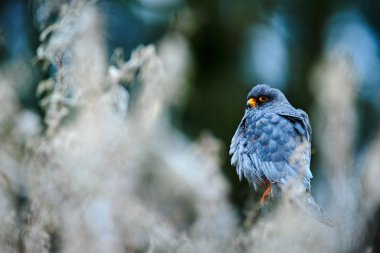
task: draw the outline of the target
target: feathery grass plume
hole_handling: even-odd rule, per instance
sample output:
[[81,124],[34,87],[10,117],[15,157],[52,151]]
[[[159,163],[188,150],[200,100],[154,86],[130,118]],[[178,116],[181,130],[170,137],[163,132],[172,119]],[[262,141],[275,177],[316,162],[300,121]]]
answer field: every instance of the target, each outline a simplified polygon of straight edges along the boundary
[[317,97],[319,112],[318,127],[317,131],[321,140],[319,144],[323,163],[322,167],[327,175],[331,185],[331,206],[330,210],[338,224],[336,232],[336,251],[371,251],[373,246],[371,239],[375,236],[368,233],[376,228],[370,228],[369,224],[379,206],[379,192],[376,180],[378,173],[378,167],[379,137],[375,138],[371,145],[365,149],[364,157],[354,156],[354,143],[356,136],[356,120],[355,101],[357,94],[357,75],[354,63],[347,56],[343,57],[338,52],[324,59],[316,69],[314,76],[313,83]]
[[[106,69],[102,38],[99,28],[99,15],[92,5],[73,1],[70,5],[62,7],[59,19],[42,33],[41,37],[45,40],[46,30],[52,33],[49,38],[38,50],[38,58],[48,60],[57,70],[55,76],[47,81],[50,85],[48,94],[42,100],[46,110],[45,121],[48,127],[46,132],[46,136],[34,150],[35,154],[29,172],[29,192],[31,196],[33,216],[31,226],[26,233],[25,247],[32,252],[37,251],[39,245],[47,248],[62,247],[64,252],[91,251],[89,252],[106,251],[118,252],[122,248],[121,243],[111,243],[112,240],[118,242],[119,238],[112,234],[112,214],[107,208],[107,191],[105,186],[109,181],[101,179],[103,174],[108,174],[106,159],[102,155],[106,145],[110,142],[109,135],[104,133],[112,132],[114,120],[108,113],[111,109],[101,101],[96,101],[100,96],[104,84]],[[97,227],[91,223],[104,222],[105,229],[111,230],[109,242],[102,244],[104,238],[92,231]],[[97,221],[86,220],[87,216],[93,215],[87,206],[94,205],[103,216]],[[41,235],[40,241],[46,240],[46,234],[51,235],[50,242],[54,241],[57,245],[44,246],[35,236]],[[70,116],[66,125],[60,125],[65,116]],[[46,82],[39,85],[39,92],[44,91]],[[92,159],[86,158],[90,155]]]
[[[172,127],[168,115],[169,108],[183,88],[184,81],[179,79],[179,73],[186,73],[187,64],[182,62],[183,69],[175,69],[177,73],[170,72],[171,66],[164,67],[153,46],[142,47],[134,51],[129,62],[120,61],[107,69],[99,14],[94,5],[74,2],[65,6],[55,24],[45,29],[52,33],[38,52],[40,58],[46,59],[57,68],[55,75],[49,82],[50,91],[43,99],[46,110],[45,121],[47,125],[46,135],[35,148],[28,176],[29,190],[32,203],[32,214],[31,223],[25,234],[25,246],[28,252],[37,252],[53,248],[62,252],[112,252],[137,251],[168,252],[175,251],[185,252],[190,247],[198,252],[220,252],[226,249],[236,228],[236,216],[227,199],[228,184],[221,174],[219,161],[217,156],[218,144],[210,135],[194,144]],[[186,56],[187,47],[180,41],[171,42]],[[175,64],[187,59],[174,58]]]
[[0,137],[1,141],[0,152],[0,222],[1,226],[0,233],[0,251],[12,253],[18,251],[18,238],[17,217],[15,205],[15,191],[18,187],[17,176],[18,166],[19,166],[14,148],[17,147],[14,142],[9,136],[12,131],[11,127],[14,123],[15,119],[15,115],[17,115],[19,106],[14,92],[11,88],[9,81],[0,73],[0,98],[3,102],[4,106],[0,113],[0,124],[1,128]]
[[[69,2],[56,0],[51,2],[47,1],[36,1],[36,6],[37,18],[40,22],[42,30],[40,35],[41,45],[38,47],[36,59],[43,63],[43,69],[48,70],[49,65],[55,72],[51,78],[41,81],[37,89],[37,96],[43,96],[40,102],[41,107],[46,110],[46,115],[44,119],[47,129],[47,136],[51,136],[57,129],[64,118],[69,114],[70,110],[75,106],[79,93],[76,89],[76,71],[74,68],[75,58],[74,50],[78,49],[77,40],[76,36],[80,36],[86,25],[85,17],[80,17],[84,8],[88,6],[85,1],[73,1]],[[58,17],[56,22],[48,26],[44,22],[50,18],[55,12],[59,12]],[[90,50],[94,50],[92,41],[87,41]],[[104,73],[99,73],[93,78],[96,78]],[[83,63],[78,66],[85,66],[86,62]],[[95,62],[94,67],[101,63]],[[81,18],[81,22],[77,22]]]
[[0,147],[0,222],[1,226],[0,233],[0,252],[13,253],[18,252],[18,234],[19,232],[17,212],[16,208],[14,186],[10,180],[9,176],[7,172],[11,171],[13,173],[19,169],[18,165],[10,153],[9,155],[6,150]]
[[326,250],[326,252],[332,252],[334,248],[333,230],[329,227],[319,222],[313,217],[306,214],[301,207],[293,202],[297,199],[288,192],[274,211],[259,219],[251,229],[247,233],[240,235],[239,241],[236,245],[236,252],[312,252],[320,252]]
[[20,227],[23,217],[22,201],[25,197],[24,186],[24,163],[23,158],[25,154],[25,148],[28,144],[28,141],[39,133],[39,122],[37,117],[34,113],[22,109],[18,96],[22,92],[22,88],[30,84],[28,81],[32,79],[30,66],[25,63],[24,59],[14,59],[16,60],[4,62],[0,67],[0,98],[2,105],[0,112],[0,138],[1,142],[0,149],[0,243],[0,252],[10,253],[19,252],[20,248],[19,241]]
[[364,165],[365,171],[364,169],[363,183],[362,181],[363,189],[363,199],[367,210],[372,211],[380,204],[380,185],[378,182],[378,178],[380,178],[380,172],[379,168],[380,160],[379,154],[380,150],[380,134],[377,135],[372,144],[367,152]]
[[320,141],[316,143],[319,147],[322,162],[321,167],[326,175],[329,183],[331,206],[331,212],[337,223],[336,233],[337,239],[336,245],[337,249],[347,250],[353,247],[357,243],[354,239],[355,228],[358,224],[357,214],[359,205],[358,200],[360,189],[353,173],[354,155],[354,142],[356,130],[356,117],[355,106],[357,78],[353,64],[347,56],[344,57],[337,54],[328,56],[322,59],[315,69],[312,78],[312,88],[316,95],[318,112],[317,127],[315,132],[317,137]]
[[353,145],[355,137],[356,121],[355,104],[357,85],[357,80],[354,67],[348,57],[337,57],[331,56],[330,58],[322,60],[315,70],[312,82],[312,87],[316,95],[320,118],[318,122],[317,134],[322,139],[319,143],[322,157],[325,164],[323,166],[328,168],[327,172],[332,178],[351,175],[353,163]]
[[[0,213],[1,217],[0,220],[1,225],[0,236],[0,251],[6,253],[14,253],[18,252],[19,247],[18,246],[18,237],[19,229],[17,225],[17,215],[14,201],[14,197],[10,191],[10,187],[9,183],[2,173],[0,176]],[[1,167],[5,166],[2,162]],[[3,158],[0,159],[3,160]]]
[[[135,174],[133,182],[129,183],[136,195],[143,199],[149,209],[157,213],[176,229],[186,234],[189,241],[181,242],[180,252],[186,252],[189,248],[195,249],[199,252],[217,252],[224,249],[236,226],[236,218],[227,199],[228,187],[220,172],[216,151],[211,153],[204,150],[217,145],[211,136],[198,143],[191,143],[169,124],[168,112],[169,106],[179,94],[173,92],[182,90],[178,86],[182,82],[175,82],[169,78],[172,74],[166,74],[161,61],[155,54],[154,47],[147,47],[134,52],[130,61],[119,69],[124,72],[131,63],[142,62],[138,77],[139,82],[142,86],[134,103],[130,107],[130,113],[127,119],[128,123],[124,150],[129,150],[126,166],[129,174]],[[128,68],[133,71],[137,68]]]
[[358,240],[360,243],[355,249],[358,251],[373,251],[373,243],[378,241],[375,233],[371,232],[380,226],[372,221],[379,216],[380,198],[380,187],[378,181],[380,174],[379,166],[380,162],[379,156],[380,148],[380,137],[379,132],[371,144],[367,149],[363,157],[363,162],[357,168],[361,170],[363,177],[359,180],[362,187],[362,191],[359,199],[361,200],[359,212],[360,217],[357,228],[356,228]]
[[[268,252],[331,252],[335,250],[335,230],[329,224],[329,220],[320,209],[320,208],[315,202],[310,192],[305,192],[305,188],[303,182],[295,179],[285,186],[281,186],[281,196],[275,199],[275,205],[268,207],[273,210],[268,213],[261,212],[263,215],[244,233],[238,237],[235,246],[237,252],[259,252],[263,251]],[[296,151],[292,156],[303,155]],[[296,161],[300,159],[291,157],[290,162],[294,159]],[[265,211],[266,206],[261,208]],[[273,188],[279,192],[279,189]]]

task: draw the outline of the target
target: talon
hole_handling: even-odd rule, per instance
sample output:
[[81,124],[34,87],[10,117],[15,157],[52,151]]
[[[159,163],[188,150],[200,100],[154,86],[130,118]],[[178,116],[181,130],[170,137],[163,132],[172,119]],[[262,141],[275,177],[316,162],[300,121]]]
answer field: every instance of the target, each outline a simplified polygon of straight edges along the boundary
[[272,197],[271,188],[271,184],[269,183],[267,188],[263,194],[260,201],[263,206],[269,194],[270,197]]

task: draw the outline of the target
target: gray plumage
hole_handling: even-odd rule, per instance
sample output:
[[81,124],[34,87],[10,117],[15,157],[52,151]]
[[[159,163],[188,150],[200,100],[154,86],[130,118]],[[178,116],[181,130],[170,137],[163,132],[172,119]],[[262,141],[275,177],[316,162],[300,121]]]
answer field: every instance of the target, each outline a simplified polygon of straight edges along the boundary
[[248,103],[251,98],[255,101],[248,104],[244,115],[233,137],[229,152],[232,156],[231,161],[232,165],[235,165],[240,179],[244,176],[255,189],[259,186],[271,186],[272,194],[280,194],[282,190],[294,185],[298,186],[302,186],[301,191],[303,194],[294,197],[299,202],[314,216],[323,223],[332,226],[333,222],[323,214],[322,209],[315,203],[314,199],[310,193],[310,182],[312,175],[310,168],[311,146],[311,128],[307,114],[302,110],[294,108],[288,101],[281,91],[264,84],[254,86],[254,88],[249,92],[247,99]]
[[267,85],[257,85],[248,94],[247,100],[252,97],[257,100],[259,96],[267,96],[269,101],[257,104],[255,107],[246,109],[244,116],[232,140],[230,148],[230,153],[232,156],[231,163],[236,166],[240,180],[244,176],[256,189],[258,185],[264,184],[264,176],[271,184],[285,184],[290,180],[298,179],[302,181],[308,191],[310,188],[310,180],[312,176],[310,169],[310,153],[311,129],[308,117],[306,113],[299,109],[295,109],[278,89],[271,88]]

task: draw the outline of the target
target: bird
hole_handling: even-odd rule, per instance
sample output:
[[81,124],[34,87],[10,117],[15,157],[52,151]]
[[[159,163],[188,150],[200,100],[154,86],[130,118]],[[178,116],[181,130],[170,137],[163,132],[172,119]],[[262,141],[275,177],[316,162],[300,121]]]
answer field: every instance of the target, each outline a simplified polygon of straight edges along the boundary
[[229,152],[231,156],[231,165],[236,166],[236,170],[240,180],[244,177],[255,190],[259,187],[264,187],[265,190],[260,200],[262,205],[275,194],[280,196],[283,189],[296,184],[305,194],[302,195],[302,201],[308,209],[317,217],[319,221],[328,225],[332,225],[332,221],[324,215],[323,211],[315,201],[311,194],[311,186],[310,182],[313,176],[310,169],[311,153],[311,140],[312,130],[307,113],[301,109],[297,109],[291,105],[285,96],[279,89],[273,88],[265,84],[258,84],[252,88],[247,97],[245,113],[232,139]]

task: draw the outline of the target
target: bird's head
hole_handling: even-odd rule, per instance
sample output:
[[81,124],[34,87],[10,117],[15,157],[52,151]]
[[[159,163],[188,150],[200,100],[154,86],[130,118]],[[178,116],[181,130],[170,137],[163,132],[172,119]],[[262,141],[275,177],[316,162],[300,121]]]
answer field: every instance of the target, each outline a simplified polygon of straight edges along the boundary
[[279,90],[274,88],[272,88],[268,85],[264,84],[259,84],[252,88],[247,97],[247,102],[246,107],[247,111],[254,110],[262,110],[269,109],[277,107],[282,106],[285,104],[289,104],[288,100],[286,98],[283,93]]

